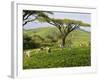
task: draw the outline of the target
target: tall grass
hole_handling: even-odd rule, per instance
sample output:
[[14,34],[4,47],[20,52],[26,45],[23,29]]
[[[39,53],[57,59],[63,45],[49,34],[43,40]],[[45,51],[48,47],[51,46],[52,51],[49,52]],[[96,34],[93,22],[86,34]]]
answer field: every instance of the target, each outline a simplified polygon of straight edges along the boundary
[[30,58],[26,57],[24,59],[24,63],[23,67],[24,69],[28,69],[43,68],[50,68],[65,67],[73,67],[78,66],[76,67],[81,66],[90,66],[91,64],[90,52],[90,48],[86,47],[84,48],[75,48],[71,49],[69,48],[59,49],[61,48],[56,49],[52,49],[51,53],[47,53],[44,51],[40,51],[42,52],[37,53],[34,51],[31,52],[31,56]]

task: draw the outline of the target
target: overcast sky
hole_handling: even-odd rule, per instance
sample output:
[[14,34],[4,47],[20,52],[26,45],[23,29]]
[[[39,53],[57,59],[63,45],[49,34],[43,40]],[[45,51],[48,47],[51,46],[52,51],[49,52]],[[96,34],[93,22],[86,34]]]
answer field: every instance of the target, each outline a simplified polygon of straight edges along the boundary
[[[50,17],[55,18],[65,19],[65,18],[69,19],[80,20],[82,21],[90,24],[91,22],[91,14],[87,13],[73,13],[65,12],[67,13],[63,12],[53,12],[54,14],[53,15],[49,15]],[[36,28],[41,27],[46,27],[51,26],[51,25],[47,23],[33,22],[29,22],[31,23],[27,23],[24,27],[26,29]]]

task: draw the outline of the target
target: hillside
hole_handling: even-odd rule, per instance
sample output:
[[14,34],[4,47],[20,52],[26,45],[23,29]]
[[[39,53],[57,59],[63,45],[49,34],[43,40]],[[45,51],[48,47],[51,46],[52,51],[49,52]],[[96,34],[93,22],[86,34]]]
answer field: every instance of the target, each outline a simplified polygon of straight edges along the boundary
[[[44,36],[50,34],[54,33],[58,33],[59,32],[57,28],[55,27],[43,27],[39,28],[36,28],[32,29],[24,30],[24,33],[30,36],[32,36],[34,34],[40,35],[42,37],[46,37]],[[82,36],[80,35],[85,36],[83,35],[87,36],[91,34],[84,31],[78,30],[76,30],[71,33],[74,34],[78,36]],[[78,34],[79,33],[81,34]]]
[[26,30],[24,30],[24,33],[30,36],[35,35],[33,34],[40,35],[41,37],[45,37],[45,36],[53,33],[57,33],[58,32],[57,28],[51,27],[41,27],[43,28],[38,28]]
[[[55,27],[41,27],[43,28],[38,28],[26,30],[24,30],[24,34],[25,34],[29,35],[27,36],[38,35],[44,38],[48,35],[54,35],[52,36],[59,35],[60,34],[57,28]],[[76,30],[72,32],[67,36],[70,37],[71,37],[74,42],[75,40],[75,43],[83,41],[84,42],[85,41],[89,42],[87,41],[90,41],[90,33],[78,30]]]

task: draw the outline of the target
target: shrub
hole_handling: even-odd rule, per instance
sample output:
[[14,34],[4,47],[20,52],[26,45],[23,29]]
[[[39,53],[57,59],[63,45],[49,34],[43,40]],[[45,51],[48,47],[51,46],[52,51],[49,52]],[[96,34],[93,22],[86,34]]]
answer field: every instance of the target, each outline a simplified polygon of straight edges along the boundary
[[51,42],[57,43],[56,42],[58,41],[56,37],[53,35],[47,35],[46,38]]
[[26,50],[27,49],[38,48],[42,45],[39,44],[41,43],[35,42],[35,40],[33,40],[30,36],[26,35],[24,35],[23,38],[23,49]]

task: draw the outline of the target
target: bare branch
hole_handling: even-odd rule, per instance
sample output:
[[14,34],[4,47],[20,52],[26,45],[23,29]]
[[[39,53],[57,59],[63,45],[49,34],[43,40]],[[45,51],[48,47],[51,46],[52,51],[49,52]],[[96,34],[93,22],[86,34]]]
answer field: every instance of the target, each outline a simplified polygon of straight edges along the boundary
[[78,23],[77,25],[73,25],[75,26],[71,28],[70,32],[76,29],[80,26]]
[[35,17],[34,19],[28,20],[23,23],[23,26],[27,24],[29,22],[35,21],[38,17],[39,16]]
[[30,14],[26,16],[26,19],[24,16],[24,20],[26,20],[32,15]]

